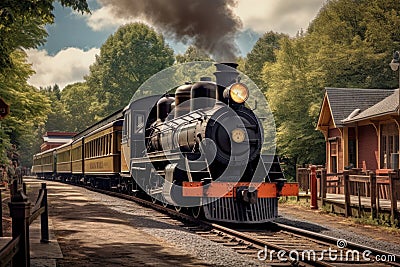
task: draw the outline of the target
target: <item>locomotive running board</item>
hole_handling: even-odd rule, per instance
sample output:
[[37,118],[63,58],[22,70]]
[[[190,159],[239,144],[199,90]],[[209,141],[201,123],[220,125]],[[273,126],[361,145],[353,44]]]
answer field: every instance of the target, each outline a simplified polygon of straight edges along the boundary
[[233,198],[235,193],[235,188],[242,187],[246,187],[253,188],[257,190],[258,198],[271,198],[283,196],[298,196],[299,188],[297,183],[285,183],[280,191],[278,191],[277,183],[268,183],[266,182],[253,184],[248,182],[241,182],[237,183],[231,182],[212,182],[208,184],[203,186],[203,182],[183,182],[182,195],[185,197],[216,197]]

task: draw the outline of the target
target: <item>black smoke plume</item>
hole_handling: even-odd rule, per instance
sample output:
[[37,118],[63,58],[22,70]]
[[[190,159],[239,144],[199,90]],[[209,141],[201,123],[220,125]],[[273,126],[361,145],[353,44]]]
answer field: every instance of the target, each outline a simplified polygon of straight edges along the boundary
[[236,32],[243,26],[240,19],[231,9],[237,5],[237,0],[99,0],[105,6],[111,6],[112,10],[117,16],[128,18],[142,18],[154,25],[157,28],[161,29],[166,35],[184,43],[192,42],[195,46],[208,52],[214,56],[216,60],[233,61],[237,52],[235,41]]

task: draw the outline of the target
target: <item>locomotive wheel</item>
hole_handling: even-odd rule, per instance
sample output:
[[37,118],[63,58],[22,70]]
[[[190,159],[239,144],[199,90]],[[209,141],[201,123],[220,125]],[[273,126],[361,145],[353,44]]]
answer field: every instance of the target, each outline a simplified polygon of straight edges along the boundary
[[161,193],[161,200],[162,206],[166,208],[169,204],[168,203],[163,195]]
[[181,212],[182,208],[181,206],[174,206],[176,211],[179,212]]
[[191,210],[192,216],[196,219],[200,219],[204,218],[204,211],[202,206],[195,206],[197,207],[192,207]]

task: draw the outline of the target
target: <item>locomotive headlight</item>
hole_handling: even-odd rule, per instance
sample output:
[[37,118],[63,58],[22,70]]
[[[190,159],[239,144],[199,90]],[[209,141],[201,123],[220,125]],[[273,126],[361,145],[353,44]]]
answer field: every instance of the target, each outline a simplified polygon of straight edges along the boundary
[[234,83],[236,84],[232,84],[229,88],[225,89],[224,93],[224,97],[228,97],[236,103],[238,104],[242,104],[243,103],[248,99],[249,95],[249,91],[246,85],[242,83]]
[[232,139],[235,143],[242,143],[245,139],[245,137],[246,135],[244,130],[239,128],[237,128],[233,130],[232,131],[231,133]]

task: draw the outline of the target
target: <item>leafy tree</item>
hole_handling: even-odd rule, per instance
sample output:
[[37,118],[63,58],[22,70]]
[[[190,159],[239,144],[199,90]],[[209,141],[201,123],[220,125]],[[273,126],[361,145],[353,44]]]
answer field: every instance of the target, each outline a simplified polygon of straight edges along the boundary
[[[29,166],[32,160],[31,155],[39,149],[39,137],[42,133],[44,124],[47,118],[47,114],[50,110],[50,99],[37,89],[27,83],[29,76],[33,74],[31,66],[26,63],[26,54],[21,49],[35,48],[44,43],[47,35],[46,31],[43,27],[48,23],[53,23],[54,19],[53,11],[54,9],[54,0],[2,0],[0,3],[0,95],[11,107],[10,115],[1,122],[0,133],[1,140],[0,145],[0,162],[8,162],[7,155],[12,151],[16,151],[21,157],[21,163]],[[88,6],[86,0],[58,0],[62,6],[67,6],[77,11],[84,12],[89,12]]]
[[61,92],[58,85],[56,83],[53,87],[51,86],[44,88],[39,89],[50,101],[51,105],[47,120],[45,126],[45,131],[68,131],[70,127],[67,123],[68,119],[65,105],[61,101]]
[[213,61],[209,54],[204,51],[199,49],[194,46],[189,46],[185,52],[184,54],[178,54],[176,57],[177,64],[178,63],[183,63],[197,61]]
[[95,122],[95,111],[91,109],[91,103],[95,100],[94,96],[89,88],[86,83],[73,83],[75,84],[68,85],[63,89],[61,97],[61,101],[65,107],[66,114],[68,122],[68,131],[79,132],[83,130],[91,125]]
[[[27,49],[36,47],[43,44],[47,35],[46,31],[44,28],[45,24],[54,22],[54,16],[53,12],[54,8],[54,0],[2,0],[0,3],[0,72],[3,72],[7,68],[12,67],[12,57],[10,57],[11,53],[16,49],[21,48]],[[58,0],[62,6],[70,7],[76,11],[85,12],[90,12],[86,0]]]
[[244,63],[244,68],[240,69],[245,73],[256,83],[258,87],[262,88],[265,90],[267,89],[266,85],[263,81],[262,76],[262,70],[265,63],[270,62],[275,62],[276,60],[275,52],[279,49],[279,41],[287,35],[280,33],[276,33],[271,31],[264,34],[256,43],[251,51],[247,55],[246,60]]
[[277,53],[277,59],[276,63],[266,64],[263,71],[266,85],[268,86],[267,97],[275,118],[277,130],[277,150],[283,159],[288,163],[290,176],[294,176],[294,168],[296,164],[307,163],[322,163],[324,159],[324,141],[323,136],[319,132],[315,131],[315,119],[318,114],[318,110],[314,107],[319,106],[322,93],[323,80],[320,75],[309,62],[311,57],[307,52],[308,46],[306,40],[302,38],[296,39],[283,38],[281,41],[281,49]]
[[100,55],[96,57],[96,61],[90,68],[90,73],[86,78],[89,87],[96,97],[96,101],[92,103],[94,109],[100,110],[99,116],[103,117],[121,108],[128,103],[136,90],[141,84],[154,74],[173,64],[174,61],[173,50],[166,44],[162,35],[157,33],[150,27],[142,23],[134,23],[120,27],[114,34],[109,37],[101,48]]
[[314,130],[323,94],[323,88],[330,86],[341,87],[380,88],[397,87],[397,74],[392,72],[388,65],[391,59],[392,49],[399,49],[400,2],[388,0],[333,0],[327,2],[316,18],[310,25],[307,32],[299,35],[292,39],[284,38],[280,41],[280,49],[276,54],[276,61],[264,63],[263,80],[268,89],[267,94],[269,102],[274,113],[277,126],[278,151],[288,163],[289,168],[293,176],[295,164],[310,163],[324,163],[324,140],[321,134]]
[[50,108],[50,102],[48,98],[32,86],[28,85],[26,81],[33,72],[30,65],[26,63],[26,54],[21,51],[16,51],[10,54],[13,63],[13,68],[7,71],[7,75],[0,73],[0,95],[10,106],[10,115],[1,121],[0,133],[2,142],[0,144],[0,161],[7,162],[7,150],[11,149],[14,144],[19,151],[22,158],[22,163],[27,164],[31,164],[31,151],[34,146],[38,129],[43,126],[47,118],[47,113]]
[[379,88],[393,88],[398,86],[396,74],[391,71],[388,65],[392,57],[392,50],[399,50],[400,40],[400,2],[389,0],[362,0],[358,1],[346,0],[327,1],[314,21],[310,24],[306,38],[314,45],[312,53],[315,53],[316,65],[328,74],[326,82],[328,86]]

